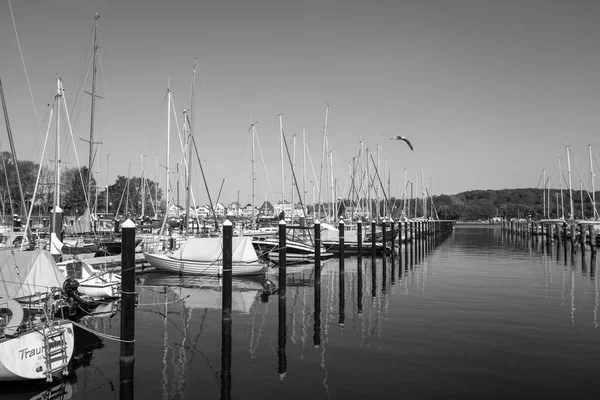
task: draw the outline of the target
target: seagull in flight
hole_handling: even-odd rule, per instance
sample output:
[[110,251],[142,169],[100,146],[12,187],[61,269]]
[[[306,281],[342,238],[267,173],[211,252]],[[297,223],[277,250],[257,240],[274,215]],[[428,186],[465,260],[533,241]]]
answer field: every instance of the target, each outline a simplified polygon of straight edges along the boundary
[[407,138],[403,136],[398,135],[389,139],[392,140],[400,140],[405,141],[412,151],[413,149],[414,151],[413,147],[410,142]]

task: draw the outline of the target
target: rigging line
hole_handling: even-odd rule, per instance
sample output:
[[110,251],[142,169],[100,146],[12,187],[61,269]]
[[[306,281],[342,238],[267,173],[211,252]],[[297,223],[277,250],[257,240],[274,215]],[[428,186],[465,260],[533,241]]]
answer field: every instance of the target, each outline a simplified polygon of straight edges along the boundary
[[[185,150],[183,141],[181,133],[177,116],[177,114],[174,103],[173,96],[171,96],[171,106],[174,118],[175,118],[175,125],[177,129],[179,141],[180,141],[180,145],[181,149],[184,154],[183,158],[185,161]],[[182,123],[185,124],[185,121]]]
[[[65,109],[65,113],[67,121],[68,129],[69,130],[73,145],[74,150],[75,149],[75,145],[73,133],[70,119],[67,106],[66,98],[62,84],[62,81],[60,81],[60,87],[63,101]],[[87,186],[84,183],[78,156],[76,151],[74,151],[75,157],[76,159],[78,172],[83,189]],[[84,192],[84,197],[87,208],[90,209],[90,202],[88,198],[85,189]]]
[[106,78],[103,71],[102,58],[101,60],[100,53],[99,48],[98,48],[96,53],[98,57],[100,68],[100,72],[102,76],[102,80],[104,85],[105,95],[107,99],[107,103],[110,104],[110,98],[107,85],[106,82]]
[[165,106],[166,101],[167,103],[168,92],[165,92],[165,93],[159,112],[157,116],[156,122],[154,130],[153,135],[148,145],[146,150],[146,154],[148,154],[153,145],[153,143],[157,135],[157,130],[161,117],[163,114]]
[[546,169],[543,169],[542,174],[541,172],[540,177],[537,184],[536,189],[538,189],[540,185],[541,179],[542,181],[544,170]]
[[12,7],[10,0],[8,0],[9,7],[10,11],[16,38],[25,75],[28,86],[30,97],[33,105],[34,113],[36,118],[38,133],[41,137],[41,125],[34,99],[31,86],[24,59],[23,53],[20,42],[17,30],[16,24]]
[[[50,117],[48,122],[48,126],[45,139],[38,171],[31,202],[31,205],[27,216],[25,228],[24,232],[28,232],[32,213],[35,205],[35,200],[40,179],[43,163],[51,125],[52,115],[54,104],[50,110]],[[25,243],[25,239],[21,243],[21,251]],[[56,103],[56,96],[54,101]]]
[[[580,184],[582,184],[586,192],[587,196],[591,203],[593,200],[590,194],[590,192],[587,186],[579,168],[576,162],[574,157],[573,157],[573,161],[579,174],[580,180]],[[596,206],[594,203],[593,205],[594,217],[598,217],[598,211],[596,210]],[[571,151],[571,156],[573,156],[572,151],[569,149],[570,153]],[[584,208],[584,204],[581,204],[582,209]]]

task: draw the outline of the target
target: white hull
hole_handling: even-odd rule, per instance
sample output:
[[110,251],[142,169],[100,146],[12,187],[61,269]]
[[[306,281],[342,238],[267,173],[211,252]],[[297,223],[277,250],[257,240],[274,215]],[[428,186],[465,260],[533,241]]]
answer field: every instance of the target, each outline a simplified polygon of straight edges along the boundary
[[[145,260],[154,267],[160,270],[176,273],[194,275],[214,275],[218,276],[222,275],[222,260],[211,262],[203,262],[175,259],[170,257],[166,254],[156,254],[144,253]],[[237,262],[232,265],[232,276],[241,276],[260,275],[264,273],[269,265],[259,261],[251,262]]]
[[[37,379],[47,379],[49,375],[63,371],[73,355],[74,341],[73,324],[67,321],[58,321],[53,323],[52,328],[46,328],[38,330],[31,330],[13,338],[5,338],[0,341],[0,381],[7,381]],[[46,361],[47,350],[45,344],[44,337],[53,335],[50,331],[63,330],[62,339],[49,339],[48,344],[51,354],[50,370],[54,371],[49,373]],[[61,346],[65,348],[63,353],[54,354]]]
[[96,284],[80,283],[78,289],[79,293],[95,298],[111,298],[120,297],[120,282],[110,282],[112,283]]
[[120,297],[121,276],[115,273],[97,269],[90,265],[79,260],[74,261],[70,260],[57,263],[57,266],[66,278],[72,278],[78,281],[79,285],[78,290],[80,294],[95,298],[111,298]]

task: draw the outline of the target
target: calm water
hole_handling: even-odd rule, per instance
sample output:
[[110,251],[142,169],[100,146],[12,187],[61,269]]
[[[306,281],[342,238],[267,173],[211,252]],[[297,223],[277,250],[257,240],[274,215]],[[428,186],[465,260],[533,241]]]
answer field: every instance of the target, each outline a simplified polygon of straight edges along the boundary
[[[234,281],[230,397],[239,399],[266,398],[304,399],[391,398],[535,398],[548,397],[591,398],[600,395],[599,359],[600,339],[598,308],[600,301],[595,265],[589,253],[572,255],[559,249],[502,234],[497,226],[458,226],[457,230],[423,256],[407,263],[404,253],[386,261],[364,257],[360,266],[355,258],[346,259],[341,288],[338,259],[323,264],[320,293],[314,293],[315,275],[313,266],[289,267],[285,305],[285,324],[279,324],[279,295],[261,295],[279,277],[269,274],[269,280]],[[224,393],[221,386],[222,344],[219,280],[182,278],[149,272],[139,276],[134,394],[136,399],[218,398]],[[80,354],[71,379],[63,386],[65,398],[80,399],[119,398],[119,344],[109,339],[96,340],[89,334],[88,349]],[[118,336],[120,314],[86,321],[88,328]],[[27,399],[43,391],[43,387],[10,388]],[[315,294],[320,295],[320,310],[315,308]],[[175,287],[180,282],[187,284],[183,289]]]

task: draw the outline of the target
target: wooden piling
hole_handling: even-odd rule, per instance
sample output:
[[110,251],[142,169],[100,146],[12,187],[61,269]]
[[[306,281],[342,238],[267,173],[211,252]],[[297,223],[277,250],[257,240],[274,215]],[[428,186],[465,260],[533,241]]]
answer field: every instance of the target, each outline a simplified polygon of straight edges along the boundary
[[345,255],[344,248],[345,225],[343,220],[340,220],[338,225],[339,239],[340,250],[339,267],[339,319],[338,324],[342,327],[344,326],[345,314],[345,286],[344,259]]
[[357,223],[357,257],[360,258],[362,257],[362,243],[363,235],[362,226],[362,222],[360,219]]
[[376,221],[374,220],[372,220],[371,225],[371,237],[372,253],[372,257],[375,257],[376,255]]
[[571,252],[574,253],[576,252],[576,246],[575,248],[576,238],[576,226],[575,224],[571,224],[570,228],[571,234]]
[[338,224],[339,241],[340,251],[339,255],[340,259],[340,268],[344,269],[343,268],[345,253],[345,224],[343,220],[341,220]]
[[407,220],[404,224],[405,235],[404,248],[404,255],[405,267],[407,270],[409,263],[409,223]]
[[233,225],[230,219],[223,222],[223,248],[222,287],[222,335],[221,358],[221,399],[231,399],[231,377],[232,355],[232,258]]
[[588,227],[589,232],[590,248],[592,252],[595,252],[596,250],[596,233],[593,224],[589,224]]
[[582,253],[585,252],[586,231],[583,224],[578,224],[579,232],[580,232],[580,236],[579,236]]
[[279,285],[279,295],[285,296],[286,292],[286,258],[287,254],[286,231],[286,223],[283,218],[279,223],[279,229],[278,233],[279,243],[279,259],[278,263],[279,265],[278,269],[279,277],[278,281]]
[[[315,269],[314,289],[314,326],[313,345],[316,347],[320,347],[321,343],[321,282],[321,272],[320,268]],[[359,286],[360,284],[361,273],[360,268],[360,263],[359,265]],[[316,220],[315,225],[320,224],[318,220]],[[361,309],[359,307],[359,314]]]
[[387,233],[387,224],[385,220],[383,220],[382,223],[382,236],[383,246],[384,252],[382,256],[382,293],[386,293],[387,270],[386,260],[387,258],[386,253],[387,253],[386,249],[388,243],[386,239]]
[[135,332],[135,304],[136,300],[135,281],[135,237],[136,225],[129,219],[122,225],[121,278],[121,305],[120,338],[121,342],[120,347],[120,366],[126,371],[131,372],[131,376],[126,378],[126,383],[121,379],[121,385],[127,384],[128,379],[133,379],[133,366],[135,359],[134,354]]
[[[285,289],[282,293],[281,286],[278,297],[278,371],[280,380],[284,379],[286,375],[287,369],[286,346],[287,338],[286,315],[286,298]],[[284,276],[284,282],[285,280],[285,274]]]
[[321,264],[321,237],[320,222],[318,219],[314,221],[315,255],[315,271],[320,274]]

